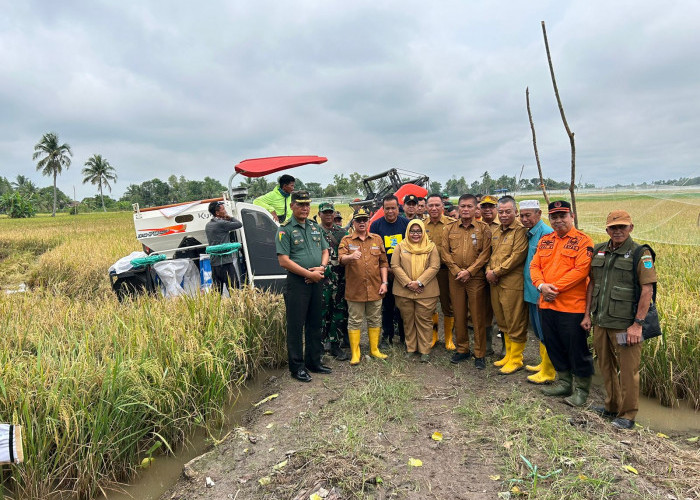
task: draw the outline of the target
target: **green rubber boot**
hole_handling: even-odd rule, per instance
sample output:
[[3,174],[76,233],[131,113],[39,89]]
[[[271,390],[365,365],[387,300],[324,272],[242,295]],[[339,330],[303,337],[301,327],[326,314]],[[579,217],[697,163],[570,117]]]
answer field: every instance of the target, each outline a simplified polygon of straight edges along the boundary
[[570,396],[572,393],[572,374],[569,372],[557,372],[557,381],[550,386],[542,389],[542,393],[547,396]]
[[575,407],[580,407],[585,406],[590,389],[592,377],[588,377],[584,378],[580,377],[575,377],[574,384],[573,394],[564,400],[566,404]]

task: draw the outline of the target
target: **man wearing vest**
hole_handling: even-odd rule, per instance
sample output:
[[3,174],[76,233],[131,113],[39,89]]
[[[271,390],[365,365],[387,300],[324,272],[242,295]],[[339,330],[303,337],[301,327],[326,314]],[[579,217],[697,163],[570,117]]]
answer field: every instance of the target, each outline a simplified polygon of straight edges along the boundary
[[[594,324],[594,344],[606,390],[605,406],[593,406],[593,410],[605,416],[614,418],[612,425],[621,429],[632,429],[638,409],[639,373],[642,345],[642,324],[650,306],[657,277],[651,252],[648,246],[640,246],[629,237],[633,227],[631,216],[623,210],[616,210],[607,215],[606,232],[611,237],[609,241],[597,245],[594,249],[587,295],[586,310],[581,326],[587,330]],[[641,289],[640,297],[635,296],[635,272]],[[638,259],[638,266],[633,265]]]
[[282,223],[291,218],[292,212],[290,204],[291,200],[290,194],[294,191],[295,183],[295,177],[284,173],[278,180],[278,186],[271,191],[254,199],[253,204],[263,207],[270,212],[275,221]]
[[569,396],[564,400],[568,405],[580,407],[586,403],[594,370],[591,353],[587,343],[587,332],[581,327],[586,307],[586,292],[593,247],[592,238],[574,227],[574,219],[570,203],[564,200],[551,202],[548,207],[550,222],[554,232],[541,238],[530,266],[532,283],[540,292],[540,316],[545,345],[558,377],[556,384],[541,391],[548,396]]

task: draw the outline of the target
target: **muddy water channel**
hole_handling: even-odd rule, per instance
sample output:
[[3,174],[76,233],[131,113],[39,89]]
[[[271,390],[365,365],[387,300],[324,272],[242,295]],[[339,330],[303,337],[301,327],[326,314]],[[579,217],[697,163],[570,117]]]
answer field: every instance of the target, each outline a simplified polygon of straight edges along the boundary
[[[177,451],[176,456],[156,456],[151,466],[141,471],[131,484],[122,486],[122,491],[109,492],[105,497],[109,500],[158,500],[176,482],[182,472],[184,464],[207,451],[211,445],[210,437],[205,431],[199,430],[189,437],[189,443]],[[271,377],[278,377],[287,372],[283,369],[262,370],[255,379],[247,383],[241,388],[238,396],[225,413],[227,421],[224,427],[213,434],[215,439],[220,439],[224,436],[233,428],[241,425],[245,412],[250,409],[251,405],[259,401],[264,397],[264,383]]]

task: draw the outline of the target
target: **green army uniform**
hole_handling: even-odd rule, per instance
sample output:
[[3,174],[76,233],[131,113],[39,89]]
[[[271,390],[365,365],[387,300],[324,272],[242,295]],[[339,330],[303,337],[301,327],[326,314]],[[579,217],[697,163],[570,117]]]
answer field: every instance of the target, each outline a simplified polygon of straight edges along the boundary
[[343,237],[348,234],[346,230],[335,223],[330,229],[320,227],[329,246],[330,257],[329,264],[326,268],[323,284],[322,331],[322,341],[334,344],[340,343],[347,333],[348,310],[345,298],[345,267],[340,264],[338,258],[338,246]]
[[[287,341],[289,368],[293,375],[306,367],[321,367],[322,342],[321,337],[322,282],[314,283],[306,283],[305,278],[288,271],[284,296],[286,308],[287,330]],[[279,227],[276,240],[276,250],[278,255],[287,255],[294,262],[307,269],[322,265],[323,251],[329,248],[319,225],[311,219],[306,219],[305,223],[300,223],[292,216]],[[304,353],[304,343],[306,348]]]

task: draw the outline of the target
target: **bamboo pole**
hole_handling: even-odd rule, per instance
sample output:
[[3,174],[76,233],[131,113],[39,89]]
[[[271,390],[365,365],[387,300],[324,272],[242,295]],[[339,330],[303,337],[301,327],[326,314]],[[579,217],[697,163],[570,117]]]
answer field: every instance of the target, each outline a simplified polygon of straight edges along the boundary
[[571,203],[574,216],[574,223],[576,228],[578,228],[578,220],[576,207],[575,194],[575,147],[574,134],[571,130],[566,119],[562,103],[560,97],[555,77],[547,36],[546,31],[545,22],[541,20],[541,23],[550,73],[555,95],[562,120],[569,139],[571,151],[571,179],[569,189],[571,196]]
[[544,181],[542,170],[537,147],[535,129],[530,106],[529,93],[529,87],[526,87],[526,99],[527,109],[532,135],[532,139],[535,157],[539,175],[540,182],[540,186],[547,205],[549,205],[549,199]]

